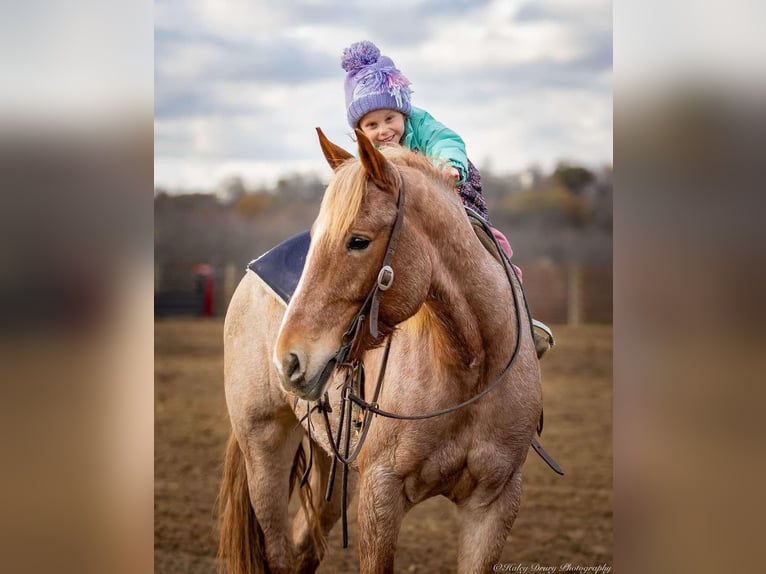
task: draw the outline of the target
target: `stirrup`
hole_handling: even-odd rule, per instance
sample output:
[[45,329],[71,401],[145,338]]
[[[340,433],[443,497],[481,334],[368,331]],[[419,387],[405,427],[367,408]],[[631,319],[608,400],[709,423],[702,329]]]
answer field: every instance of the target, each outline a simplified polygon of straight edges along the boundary
[[555,343],[552,331],[547,325],[540,321],[532,318],[532,323],[533,327],[542,330],[546,334],[549,345],[552,347],[556,344]]
[[535,348],[538,360],[542,359],[543,355],[554,345],[554,340],[552,332],[550,328],[542,322],[532,319],[532,332],[534,340]]

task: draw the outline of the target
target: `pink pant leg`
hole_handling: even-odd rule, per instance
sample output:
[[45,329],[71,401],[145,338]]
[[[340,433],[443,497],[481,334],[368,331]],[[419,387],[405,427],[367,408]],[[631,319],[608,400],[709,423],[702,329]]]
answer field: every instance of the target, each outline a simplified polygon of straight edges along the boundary
[[[509,259],[511,259],[513,255],[513,251],[507,239],[502,232],[495,228],[491,226],[491,230],[498,243],[503,250],[505,252]],[[516,272],[518,276],[520,281],[522,280],[522,272],[520,268],[512,263],[512,265]]]

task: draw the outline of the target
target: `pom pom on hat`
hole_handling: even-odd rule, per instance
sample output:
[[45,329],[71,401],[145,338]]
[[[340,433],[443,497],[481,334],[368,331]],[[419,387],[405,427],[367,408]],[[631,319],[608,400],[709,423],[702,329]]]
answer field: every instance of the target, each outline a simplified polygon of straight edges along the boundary
[[345,92],[348,123],[352,128],[356,127],[360,119],[369,112],[380,109],[392,109],[400,112],[407,116],[411,112],[409,80],[395,66],[394,62],[386,56],[382,56],[377,46],[369,41],[361,41],[353,44],[343,51],[341,65],[347,73],[345,81]]
[[343,69],[347,72],[357,71],[364,66],[368,66],[377,62],[380,56],[380,50],[372,42],[366,41],[361,41],[353,44],[344,50],[341,63]]

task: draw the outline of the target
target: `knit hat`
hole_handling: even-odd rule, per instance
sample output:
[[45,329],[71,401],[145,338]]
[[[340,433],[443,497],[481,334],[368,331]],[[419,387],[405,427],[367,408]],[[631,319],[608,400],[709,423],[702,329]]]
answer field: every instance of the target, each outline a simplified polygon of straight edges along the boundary
[[353,44],[344,50],[341,65],[347,73],[345,81],[345,94],[348,124],[354,129],[362,117],[369,112],[380,109],[394,109],[408,116],[411,110],[409,81],[395,66],[391,59],[380,54],[380,50],[370,41],[361,41]]

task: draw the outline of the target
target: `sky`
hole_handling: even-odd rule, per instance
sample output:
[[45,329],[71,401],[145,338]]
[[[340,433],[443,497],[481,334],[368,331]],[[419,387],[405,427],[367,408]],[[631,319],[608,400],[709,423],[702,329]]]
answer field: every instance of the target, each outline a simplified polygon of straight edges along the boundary
[[461,135],[473,162],[498,174],[517,172],[535,164],[546,170],[562,160],[598,168],[612,162],[612,3],[602,0],[417,0],[377,2],[346,0],[155,0],[155,186],[171,191],[214,190],[230,177],[240,176],[248,186],[272,185],[280,176],[307,172],[324,178],[330,173],[318,145],[314,128],[319,126],[331,140],[351,151],[356,147],[346,121],[341,56],[344,48],[359,40],[372,40],[412,82],[412,102]]

